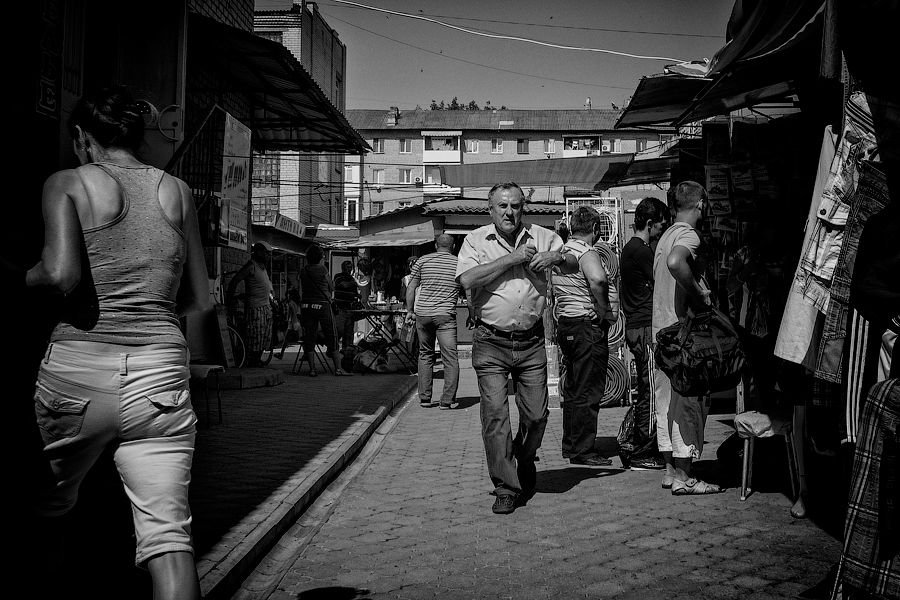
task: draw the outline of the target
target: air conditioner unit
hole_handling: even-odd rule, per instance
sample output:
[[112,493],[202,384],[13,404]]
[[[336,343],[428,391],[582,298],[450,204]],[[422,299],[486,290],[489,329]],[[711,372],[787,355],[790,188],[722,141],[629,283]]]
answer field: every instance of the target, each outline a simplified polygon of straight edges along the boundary
[[603,153],[609,153],[611,150],[611,146],[609,142],[603,142],[601,148]]
[[375,186],[376,192],[379,192],[379,194],[382,190],[382,185],[380,184],[376,184]]
[[424,186],[423,185],[423,181],[421,177],[415,177],[414,180],[415,186],[420,187]]

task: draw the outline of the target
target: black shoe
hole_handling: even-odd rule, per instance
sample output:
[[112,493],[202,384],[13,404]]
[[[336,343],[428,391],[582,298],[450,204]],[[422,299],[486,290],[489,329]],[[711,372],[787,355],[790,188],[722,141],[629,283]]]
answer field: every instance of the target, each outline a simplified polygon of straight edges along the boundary
[[437,406],[437,404],[432,402],[420,402],[420,407],[425,408],[431,408]]
[[453,402],[449,404],[445,404],[441,403],[440,406],[440,410],[449,410],[454,409],[458,406],[459,402]]
[[492,508],[493,514],[509,514],[514,512],[517,495],[515,494],[503,494],[497,496]]
[[630,468],[633,470],[660,470],[665,469],[665,463],[660,459],[652,457],[646,458],[638,458],[631,460]]
[[598,456],[590,456],[582,459],[574,458],[569,459],[570,464],[576,465],[596,467],[609,466],[612,464],[612,460]]

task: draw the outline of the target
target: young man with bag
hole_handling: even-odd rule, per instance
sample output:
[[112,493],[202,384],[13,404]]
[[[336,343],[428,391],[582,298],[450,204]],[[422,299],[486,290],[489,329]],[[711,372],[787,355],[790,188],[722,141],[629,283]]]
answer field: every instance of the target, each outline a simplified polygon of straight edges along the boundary
[[[661,329],[676,323],[687,315],[688,309],[699,310],[710,305],[710,293],[702,279],[706,264],[704,244],[697,228],[703,217],[707,194],[701,185],[692,181],[683,181],[669,190],[669,204],[675,215],[672,226],[660,238],[654,258],[654,278],[652,332],[653,341]],[[700,458],[703,449],[705,425],[710,403],[709,396],[683,396],[674,390],[669,379],[657,366],[654,372],[658,446],[667,468],[661,483],[664,489],[671,489],[673,495],[708,494],[724,491],[718,486],[701,481],[691,476],[692,460]]]

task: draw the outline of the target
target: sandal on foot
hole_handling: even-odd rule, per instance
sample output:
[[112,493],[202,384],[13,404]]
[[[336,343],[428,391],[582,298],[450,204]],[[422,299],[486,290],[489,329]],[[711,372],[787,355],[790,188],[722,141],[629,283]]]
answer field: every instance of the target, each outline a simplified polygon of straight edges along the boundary
[[685,481],[674,480],[671,490],[673,495],[700,495],[720,493],[724,490],[717,485],[704,482],[695,478],[691,478]]
[[671,489],[673,485],[674,481],[674,475],[669,475],[667,474],[662,477],[661,486],[664,489]]
[[790,513],[791,517],[798,519],[806,519],[806,508],[804,498],[800,497],[791,508]]

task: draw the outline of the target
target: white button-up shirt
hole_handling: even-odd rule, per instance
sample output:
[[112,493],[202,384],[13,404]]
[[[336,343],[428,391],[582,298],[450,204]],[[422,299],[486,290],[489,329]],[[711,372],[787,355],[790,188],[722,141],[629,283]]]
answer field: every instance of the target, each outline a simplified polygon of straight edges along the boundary
[[[547,271],[536,273],[529,268],[527,263],[512,266],[487,285],[474,290],[473,299],[476,317],[488,324],[503,330],[514,331],[526,330],[535,325],[542,316],[547,304],[546,298],[548,285]],[[499,235],[494,224],[480,227],[467,235],[459,252],[456,276],[457,282],[463,273],[477,266],[493,262],[510,254],[520,245],[533,245],[537,252],[562,251],[563,241],[555,232],[534,224],[524,223],[512,247]]]

